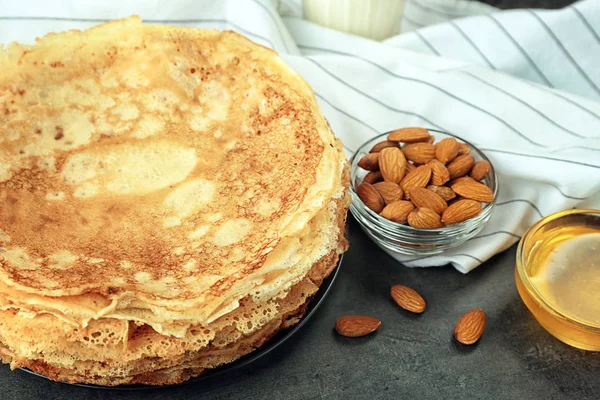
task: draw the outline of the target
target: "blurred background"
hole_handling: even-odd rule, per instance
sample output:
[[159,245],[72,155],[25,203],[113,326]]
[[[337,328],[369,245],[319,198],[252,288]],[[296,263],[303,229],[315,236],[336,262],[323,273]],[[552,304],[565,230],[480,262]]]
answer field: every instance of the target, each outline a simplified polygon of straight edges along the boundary
[[[554,9],[566,7],[574,3],[574,0],[301,0],[304,18],[310,21],[323,26],[376,40],[384,40],[400,33],[410,32],[422,28],[469,16],[494,13],[499,9],[538,8]],[[289,2],[300,2],[300,0],[283,0]],[[275,0],[279,5],[282,0]]]
[[497,7],[504,9],[515,8],[561,8],[569,5],[575,2],[574,0],[478,0],[478,1]]

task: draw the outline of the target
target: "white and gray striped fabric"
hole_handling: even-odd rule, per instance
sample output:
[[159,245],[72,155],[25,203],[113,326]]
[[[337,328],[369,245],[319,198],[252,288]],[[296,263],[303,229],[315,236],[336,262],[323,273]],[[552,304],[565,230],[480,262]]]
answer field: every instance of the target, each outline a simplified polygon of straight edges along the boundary
[[559,11],[525,10],[499,12],[490,7],[464,0],[408,0],[401,35],[379,43],[323,28],[302,20],[300,0],[173,0],[168,2],[141,0],[66,0],[61,2],[0,0],[0,42],[20,41],[28,43],[50,31],[85,28],[106,20],[137,14],[149,22],[205,28],[232,29],[276,50],[313,88],[324,113],[350,154],[363,142],[376,134],[404,126],[424,126],[444,130],[465,138],[484,150],[492,160],[499,174],[500,190],[496,208],[485,230],[461,247],[433,257],[410,257],[391,254],[406,266],[437,266],[452,263],[460,272],[467,272],[514,244],[529,226],[542,217],[553,212],[574,207],[600,207],[600,31],[600,0],[586,0]]

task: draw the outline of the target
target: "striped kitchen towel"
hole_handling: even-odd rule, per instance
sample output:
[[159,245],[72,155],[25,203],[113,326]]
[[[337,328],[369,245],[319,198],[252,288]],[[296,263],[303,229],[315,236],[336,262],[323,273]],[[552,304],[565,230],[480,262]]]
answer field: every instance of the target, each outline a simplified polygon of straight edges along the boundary
[[514,244],[531,224],[548,214],[572,207],[600,207],[600,14],[600,0],[585,0],[565,9],[553,11],[531,10],[502,11],[463,0],[408,0],[401,34],[380,43],[330,30],[301,20],[301,2],[292,0],[173,0],[168,2],[123,0],[66,0],[57,4],[41,1],[19,2],[0,0],[0,42],[29,42],[48,32],[69,29],[82,29],[106,20],[137,14],[148,22],[238,31],[256,42],[275,49],[313,88],[325,115],[350,154],[371,136],[403,126],[423,126],[443,130],[463,137],[483,149],[493,162],[499,175],[500,191],[492,218],[480,234],[460,247],[437,256],[419,257],[393,256],[406,266],[437,266],[451,263],[462,272],[467,272]]

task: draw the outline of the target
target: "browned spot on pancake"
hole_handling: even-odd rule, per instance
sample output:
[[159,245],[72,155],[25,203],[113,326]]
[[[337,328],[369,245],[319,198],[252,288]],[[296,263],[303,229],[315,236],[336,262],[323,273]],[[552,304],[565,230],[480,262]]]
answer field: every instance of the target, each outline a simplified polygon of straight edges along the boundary
[[54,137],[55,140],[59,140],[63,138],[64,136],[64,131],[62,127],[58,126],[55,127],[56,133]]

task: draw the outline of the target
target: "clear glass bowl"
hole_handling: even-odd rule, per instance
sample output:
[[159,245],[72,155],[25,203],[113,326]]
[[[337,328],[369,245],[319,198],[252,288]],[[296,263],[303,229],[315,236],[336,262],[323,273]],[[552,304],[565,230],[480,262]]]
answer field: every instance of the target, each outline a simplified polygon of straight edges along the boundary
[[[586,304],[597,304],[597,291],[594,282],[598,281],[586,274],[582,274],[578,261],[570,258],[560,264],[560,274],[557,278],[542,269],[552,256],[556,254],[557,247],[588,233],[600,234],[600,210],[584,209],[571,209],[549,215],[535,224],[524,234],[519,243],[516,256],[515,280],[518,291],[525,304],[544,329],[561,341],[579,349],[594,351],[600,351],[600,322]],[[588,244],[585,249],[580,242],[573,250],[582,255],[592,251],[596,249]],[[576,292],[575,301],[569,299],[569,306],[565,308],[565,298],[569,298],[570,291]],[[561,290],[560,299],[549,294],[548,287],[552,287],[552,290]],[[580,280],[585,280],[592,284],[582,285]],[[551,283],[550,276],[556,279],[556,283]],[[597,320],[589,319],[592,314]],[[569,273],[570,267],[576,269]],[[581,227],[588,228],[581,232]],[[554,285],[560,285],[559,289]]]
[[[473,218],[463,222],[437,229],[418,229],[388,220],[380,216],[364,205],[355,190],[368,172],[357,165],[360,159],[369,152],[373,145],[386,139],[388,132],[368,140],[362,145],[351,158],[351,186],[352,202],[350,208],[351,212],[367,235],[382,247],[405,255],[431,255],[440,253],[448,249],[459,246],[480,232],[490,217],[496,201],[485,205],[480,214]],[[428,129],[437,142],[445,138],[452,137],[471,146],[470,154],[474,157],[475,161],[486,160],[491,163],[485,154],[470,143],[460,137],[444,132],[432,129]],[[492,190],[496,200],[498,189],[498,184],[493,164],[491,170],[485,178],[485,182]]]

